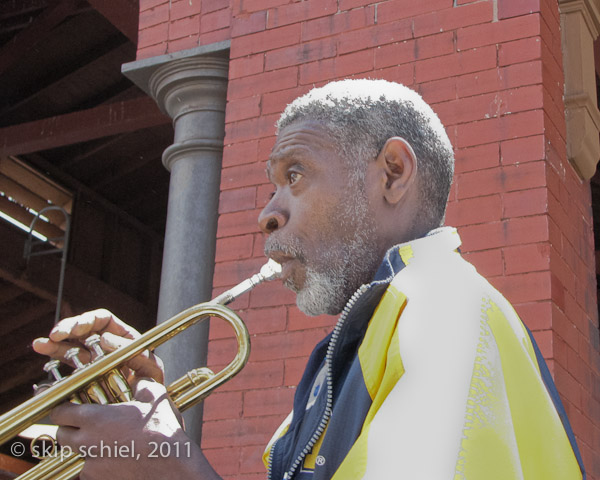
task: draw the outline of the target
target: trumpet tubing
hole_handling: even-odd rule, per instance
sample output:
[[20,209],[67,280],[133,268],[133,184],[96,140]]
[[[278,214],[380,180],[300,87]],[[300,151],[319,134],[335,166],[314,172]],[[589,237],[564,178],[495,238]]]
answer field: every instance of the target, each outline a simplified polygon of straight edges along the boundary
[[[76,369],[69,377],[61,378],[58,369],[59,362],[54,360],[46,364],[45,370],[53,373],[56,380],[53,385],[0,417],[0,444],[4,443],[44,417],[57,405],[68,400],[79,402],[108,403],[126,401],[132,399],[130,389],[119,368],[125,363],[145,350],[152,350],[189,327],[207,318],[217,317],[228,322],[233,329],[238,343],[238,350],[233,360],[221,371],[214,373],[206,368],[197,368],[171,383],[166,390],[179,411],[183,411],[199,403],[215,389],[236,375],[246,364],[250,351],[250,341],[246,326],[237,314],[225,306],[258,284],[278,277],[282,268],[272,260],[262,267],[260,272],[210,301],[196,305],[174,316],[153,328],[128,345],[108,354],[101,351],[95,338],[85,344],[95,353],[96,357],[89,365],[83,365],[79,360],[75,351],[69,352],[69,358],[76,364]],[[18,478],[22,480],[70,479],[77,475],[83,466],[84,459],[76,454],[65,456],[61,462],[54,458],[47,458]]]

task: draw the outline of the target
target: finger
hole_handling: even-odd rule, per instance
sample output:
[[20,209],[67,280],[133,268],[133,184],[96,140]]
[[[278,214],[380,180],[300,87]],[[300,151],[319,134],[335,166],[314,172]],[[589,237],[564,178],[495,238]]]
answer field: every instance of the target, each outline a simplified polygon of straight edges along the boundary
[[139,337],[139,333],[135,329],[123,322],[106,309],[100,309],[87,312],[77,316],[64,319],[59,322],[52,330],[49,336],[51,340],[57,342],[69,339],[77,339],[91,335],[93,333],[101,333],[108,332],[128,338],[135,338]]
[[134,398],[142,402],[151,403],[162,398],[166,398],[167,392],[164,386],[150,378],[139,378],[134,387]]
[[60,360],[72,366],[73,366],[72,362],[64,360],[65,353],[70,349],[75,347],[80,348],[79,358],[84,363],[88,363],[91,359],[90,353],[83,347],[81,343],[72,341],[54,342],[47,338],[42,337],[34,340],[32,345],[34,350],[39,354],[46,355],[52,358]]
[[74,427],[78,428],[82,426],[86,423],[86,418],[85,413],[87,408],[94,405],[79,405],[68,402],[62,403],[64,404],[59,405],[52,410],[49,415],[50,421],[54,424],[61,426]]
[[57,443],[63,447],[68,447],[75,451],[81,444],[81,437],[79,428],[65,426],[61,426],[57,431],[56,438]]
[[[153,379],[160,383],[164,383],[164,371],[163,364],[159,357],[146,350],[127,362],[126,366],[135,372],[137,377],[148,377]],[[104,333],[101,338],[101,346],[105,351],[110,352],[128,345],[134,341],[108,333]]]

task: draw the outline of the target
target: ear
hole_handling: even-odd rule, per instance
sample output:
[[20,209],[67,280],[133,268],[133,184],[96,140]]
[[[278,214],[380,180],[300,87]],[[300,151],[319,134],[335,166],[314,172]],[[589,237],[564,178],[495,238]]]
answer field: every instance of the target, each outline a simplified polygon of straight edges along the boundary
[[417,168],[417,158],[410,144],[404,139],[400,137],[393,137],[387,140],[378,157],[377,162],[381,175],[383,194],[386,201],[390,204],[397,204],[404,196],[416,180]]

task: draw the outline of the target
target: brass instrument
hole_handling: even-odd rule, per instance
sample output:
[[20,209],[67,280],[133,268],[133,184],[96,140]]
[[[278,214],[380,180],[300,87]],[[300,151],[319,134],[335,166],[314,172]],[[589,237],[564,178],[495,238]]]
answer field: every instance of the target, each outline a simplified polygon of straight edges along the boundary
[[[281,266],[271,260],[258,273],[208,302],[196,305],[176,315],[148,331],[130,344],[107,355],[98,350],[97,338],[91,340],[86,344],[95,354],[95,359],[89,364],[84,366],[79,361],[75,351],[68,354],[77,367],[69,377],[61,378],[58,369],[58,361],[54,360],[47,363],[45,369],[53,374],[56,380],[53,385],[19,406],[0,416],[0,445],[47,415],[55,407],[66,400],[100,403],[112,403],[131,399],[129,388],[119,369],[124,363],[146,350],[152,350],[189,327],[208,317],[218,317],[228,322],[234,330],[238,344],[238,351],[234,359],[222,370],[216,374],[205,368],[194,369],[166,387],[170,397],[178,409],[182,411],[200,402],[216,388],[236,375],[246,364],[250,351],[250,341],[246,326],[237,314],[225,306],[260,283],[279,277]],[[21,480],[67,480],[76,476],[83,467],[84,459],[76,453],[68,455],[51,455],[17,478]],[[102,387],[110,384],[109,388]]]

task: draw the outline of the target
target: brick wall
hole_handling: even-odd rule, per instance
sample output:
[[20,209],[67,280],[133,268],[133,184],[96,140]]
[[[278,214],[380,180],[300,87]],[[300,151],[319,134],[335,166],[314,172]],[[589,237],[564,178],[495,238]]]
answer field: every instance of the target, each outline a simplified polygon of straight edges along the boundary
[[[402,82],[420,92],[441,116],[456,150],[456,173],[446,222],[460,228],[465,256],[508,297],[536,337],[550,365],[574,428],[591,479],[600,480],[600,365],[589,182],[582,183],[566,160],[562,64],[557,0],[485,1],[447,0],[301,0],[159,1],[141,0],[139,58],[146,57],[231,38],[231,54],[214,291],[218,292],[255,272],[261,264],[263,240],[255,222],[271,191],[264,174],[265,161],[274,142],[274,122],[287,103],[313,86],[349,76],[381,78]],[[294,307],[294,296],[277,283],[254,291],[235,305],[247,319],[253,342],[249,367],[206,401],[203,447],[219,473],[229,478],[256,479],[265,477],[260,455],[271,434],[289,411],[294,390],[311,347],[330,329],[335,319],[326,316],[308,320]],[[209,359],[213,365],[225,364],[231,356],[232,338],[221,325],[212,325]]]

